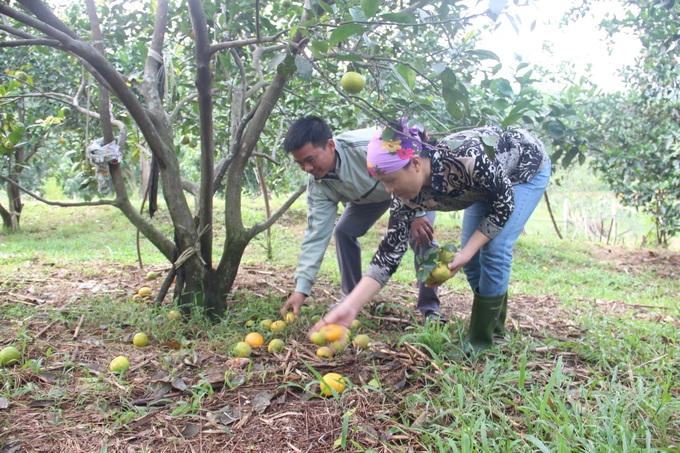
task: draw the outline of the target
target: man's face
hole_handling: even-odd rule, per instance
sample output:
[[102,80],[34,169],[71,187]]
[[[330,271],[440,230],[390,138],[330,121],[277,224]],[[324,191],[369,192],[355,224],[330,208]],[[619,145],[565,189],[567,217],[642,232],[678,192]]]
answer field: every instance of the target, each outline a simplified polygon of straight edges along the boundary
[[333,139],[329,139],[325,147],[315,147],[313,144],[309,143],[298,149],[291,152],[294,160],[302,170],[318,179],[322,178],[329,172],[335,169],[336,162],[335,147]]

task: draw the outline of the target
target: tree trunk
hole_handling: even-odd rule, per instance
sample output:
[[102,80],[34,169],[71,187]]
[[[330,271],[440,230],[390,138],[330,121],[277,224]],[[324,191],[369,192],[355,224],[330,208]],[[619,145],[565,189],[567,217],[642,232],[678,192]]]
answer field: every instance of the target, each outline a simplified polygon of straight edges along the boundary
[[[8,183],[6,187],[6,191],[8,196],[8,207],[6,208],[0,204],[0,217],[2,217],[3,225],[4,229],[12,231],[18,231],[20,228],[20,219],[22,210],[24,206],[21,201],[21,192],[15,185]],[[17,181],[16,175],[10,174],[9,178],[16,183]]]
[[9,212],[5,207],[0,204],[0,217],[2,217],[3,223],[3,228],[7,230],[11,230],[11,216]]

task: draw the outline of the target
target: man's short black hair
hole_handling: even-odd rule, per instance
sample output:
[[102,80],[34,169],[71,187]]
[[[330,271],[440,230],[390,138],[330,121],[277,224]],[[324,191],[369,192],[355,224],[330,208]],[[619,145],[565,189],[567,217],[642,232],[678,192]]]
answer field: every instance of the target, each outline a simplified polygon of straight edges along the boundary
[[286,152],[291,152],[299,149],[310,143],[315,147],[325,147],[329,139],[332,139],[332,131],[326,122],[317,116],[309,115],[300,118],[293,123],[289,129],[286,135],[283,143],[283,147]]

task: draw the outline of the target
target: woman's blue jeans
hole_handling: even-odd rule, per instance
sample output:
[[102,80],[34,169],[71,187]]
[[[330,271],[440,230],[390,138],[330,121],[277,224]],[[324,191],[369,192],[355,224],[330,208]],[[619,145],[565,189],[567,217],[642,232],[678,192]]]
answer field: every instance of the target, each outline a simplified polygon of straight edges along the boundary
[[[500,296],[507,292],[509,284],[513,254],[513,247],[523,229],[542,197],[549,182],[551,169],[550,160],[544,166],[542,170],[527,182],[513,186],[515,207],[509,219],[499,234],[484,246],[478,252],[463,269],[471,289],[483,296]],[[490,208],[486,201],[479,201],[465,209],[462,230],[462,246],[464,247]]]

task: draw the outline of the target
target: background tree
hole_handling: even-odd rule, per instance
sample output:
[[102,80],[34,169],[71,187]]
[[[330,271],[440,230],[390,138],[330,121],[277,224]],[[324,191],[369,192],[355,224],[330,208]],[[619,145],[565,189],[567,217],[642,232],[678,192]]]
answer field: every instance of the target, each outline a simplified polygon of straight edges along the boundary
[[[580,115],[581,136],[588,153],[592,158],[592,167],[599,172],[624,204],[647,212],[654,219],[656,242],[666,246],[669,237],[677,233],[680,227],[680,88],[679,46],[680,42],[680,5],[674,0],[627,0],[621,2],[627,14],[605,20],[599,25],[611,35],[625,31],[632,32],[641,39],[642,51],[634,65],[624,69],[623,75],[629,89],[624,93],[592,96],[577,104]],[[582,13],[589,7],[585,1],[578,11]]]

